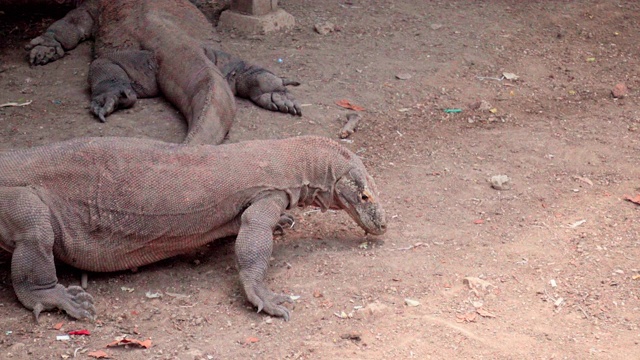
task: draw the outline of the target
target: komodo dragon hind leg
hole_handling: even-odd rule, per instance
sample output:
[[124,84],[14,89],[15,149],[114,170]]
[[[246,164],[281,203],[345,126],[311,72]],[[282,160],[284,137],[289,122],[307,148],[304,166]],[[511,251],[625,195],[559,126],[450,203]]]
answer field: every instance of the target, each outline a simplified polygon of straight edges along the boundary
[[89,79],[91,90],[91,112],[99,118],[101,122],[106,122],[106,117],[119,108],[127,108],[134,105],[138,97],[152,97],[158,95],[158,87],[156,79],[157,65],[154,55],[148,51],[116,51],[97,58],[91,64],[89,72]]
[[286,86],[299,86],[299,82],[279,77],[268,70],[258,66],[247,63],[241,59],[225,52],[208,47],[205,47],[205,55],[215,63],[227,80],[234,94],[239,97],[249,99],[257,105],[268,110],[302,116],[302,111],[299,103],[292,94],[288,92]]
[[280,304],[293,302],[290,297],[282,294],[276,294],[268,289],[264,282],[273,246],[273,231],[281,218],[282,211],[286,208],[288,201],[286,194],[278,192],[261,198],[250,205],[241,216],[241,224],[235,244],[235,248],[240,275],[240,280],[248,300],[260,311],[264,311],[270,315],[282,317],[288,321],[290,317],[289,310]]
[[93,320],[95,313],[92,296],[78,286],[71,286],[67,288],[58,283],[53,255],[54,235],[49,208],[44,204],[38,195],[28,188],[17,187],[5,188],[0,188],[0,235],[7,248],[14,248],[11,263],[11,278],[16,295],[22,304],[29,309],[33,310],[36,322],[41,311],[58,308],[64,310],[71,316],[78,319],[88,319]]

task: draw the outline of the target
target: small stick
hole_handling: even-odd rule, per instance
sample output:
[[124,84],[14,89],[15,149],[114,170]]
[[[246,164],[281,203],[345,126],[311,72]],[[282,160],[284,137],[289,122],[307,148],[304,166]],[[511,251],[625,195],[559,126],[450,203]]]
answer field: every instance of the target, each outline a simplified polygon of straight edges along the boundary
[[429,245],[422,242],[418,242],[414,244],[406,247],[394,248],[389,249],[389,250],[394,251],[405,251],[410,250],[423,246],[427,246]]
[[84,272],[84,270],[81,274],[81,286],[83,289],[87,289],[88,285],[88,276],[87,272]]
[[585,317],[585,318],[589,320],[590,318],[589,314],[581,307],[579,306],[577,306],[580,311],[582,312]]
[[347,138],[356,131],[357,126],[360,119],[361,119],[361,115],[360,115],[356,113],[349,113],[351,114],[347,114],[347,122],[342,128],[340,132],[340,138],[343,139]]
[[482,80],[494,80],[501,81],[506,77],[502,76],[500,78],[494,77],[488,77],[476,76],[477,79]]
[[19,107],[28,105],[32,103],[32,100],[30,100],[23,103],[11,102],[0,104],[0,108],[5,107]]

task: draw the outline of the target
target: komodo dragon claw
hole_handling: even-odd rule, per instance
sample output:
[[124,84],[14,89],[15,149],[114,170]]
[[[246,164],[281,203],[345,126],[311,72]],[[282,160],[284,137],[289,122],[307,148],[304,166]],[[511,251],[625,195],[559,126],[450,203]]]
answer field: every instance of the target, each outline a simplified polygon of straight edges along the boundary
[[106,117],[119,108],[127,108],[133,106],[137,99],[135,92],[129,88],[124,88],[120,89],[116,89],[100,95],[94,96],[91,102],[91,112],[99,118],[102,123],[106,122]]
[[282,294],[277,294],[271,291],[264,285],[255,285],[253,292],[250,297],[248,291],[249,300],[257,306],[257,313],[263,311],[272,316],[278,317],[282,317],[285,321],[289,321],[290,317],[290,310],[280,304],[286,303],[293,303],[293,300],[289,296]]
[[276,234],[283,235],[285,231],[285,227],[288,227],[290,229],[294,228],[295,223],[295,219],[292,215],[285,213],[283,213],[280,217],[280,218],[275,228],[273,233]]

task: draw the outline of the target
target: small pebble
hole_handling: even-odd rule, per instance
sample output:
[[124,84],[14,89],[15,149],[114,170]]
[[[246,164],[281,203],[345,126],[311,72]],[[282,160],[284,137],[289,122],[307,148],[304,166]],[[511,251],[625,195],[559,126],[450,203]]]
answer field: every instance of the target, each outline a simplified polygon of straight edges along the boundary
[[490,178],[491,187],[497,190],[504,190],[509,189],[509,185],[510,179],[507,175],[496,175]]
[[418,301],[406,298],[405,301],[404,299],[406,305],[412,307],[416,307],[420,305],[420,302]]
[[336,28],[334,24],[330,22],[325,22],[323,23],[318,23],[314,25],[314,29],[318,34],[322,35],[326,35],[336,30]]
[[411,78],[412,76],[410,74],[406,73],[400,73],[396,75],[396,78],[400,80],[407,80]]
[[616,98],[623,98],[627,96],[629,92],[628,88],[627,87],[624,83],[619,83],[614,86],[614,87],[611,92],[613,97]]

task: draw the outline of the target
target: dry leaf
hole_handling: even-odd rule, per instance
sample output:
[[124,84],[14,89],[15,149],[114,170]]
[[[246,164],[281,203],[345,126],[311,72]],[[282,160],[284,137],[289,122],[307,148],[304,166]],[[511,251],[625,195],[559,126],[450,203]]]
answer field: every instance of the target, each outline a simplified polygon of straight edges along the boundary
[[633,197],[626,195],[624,196],[625,200],[627,200],[636,204],[640,205],[640,194],[639,194],[634,197]]
[[474,322],[475,321],[477,317],[477,313],[473,312],[472,313],[460,314],[456,315],[456,321],[460,323]]
[[476,293],[480,298],[481,292],[486,293],[496,287],[493,284],[485,280],[475,277],[464,277],[463,280],[463,284],[467,285],[469,289]]
[[490,312],[480,307],[481,308],[477,308],[476,310],[479,315],[483,317],[495,318],[497,316]]
[[53,329],[58,330],[60,330],[64,324],[65,323],[61,322],[56,324],[53,326]]
[[117,340],[107,345],[107,347],[121,346],[132,345],[143,347],[148,349],[152,346],[151,340],[147,339],[147,340],[142,341],[135,339],[131,339],[123,338],[125,339]]
[[357,105],[352,104],[349,100],[343,99],[338,101],[337,100],[336,104],[341,107],[349,109],[356,111],[363,111],[366,109],[362,107]]
[[245,340],[245,344],[256,343],[260,341],[259,338],[253,337],[249,337]]
[[95,351],[87,353],[87,356],[92,357],[99,359],[106,359],[110,358],[108,354],[105,352],[101,350],[97,350],[99,351]]

